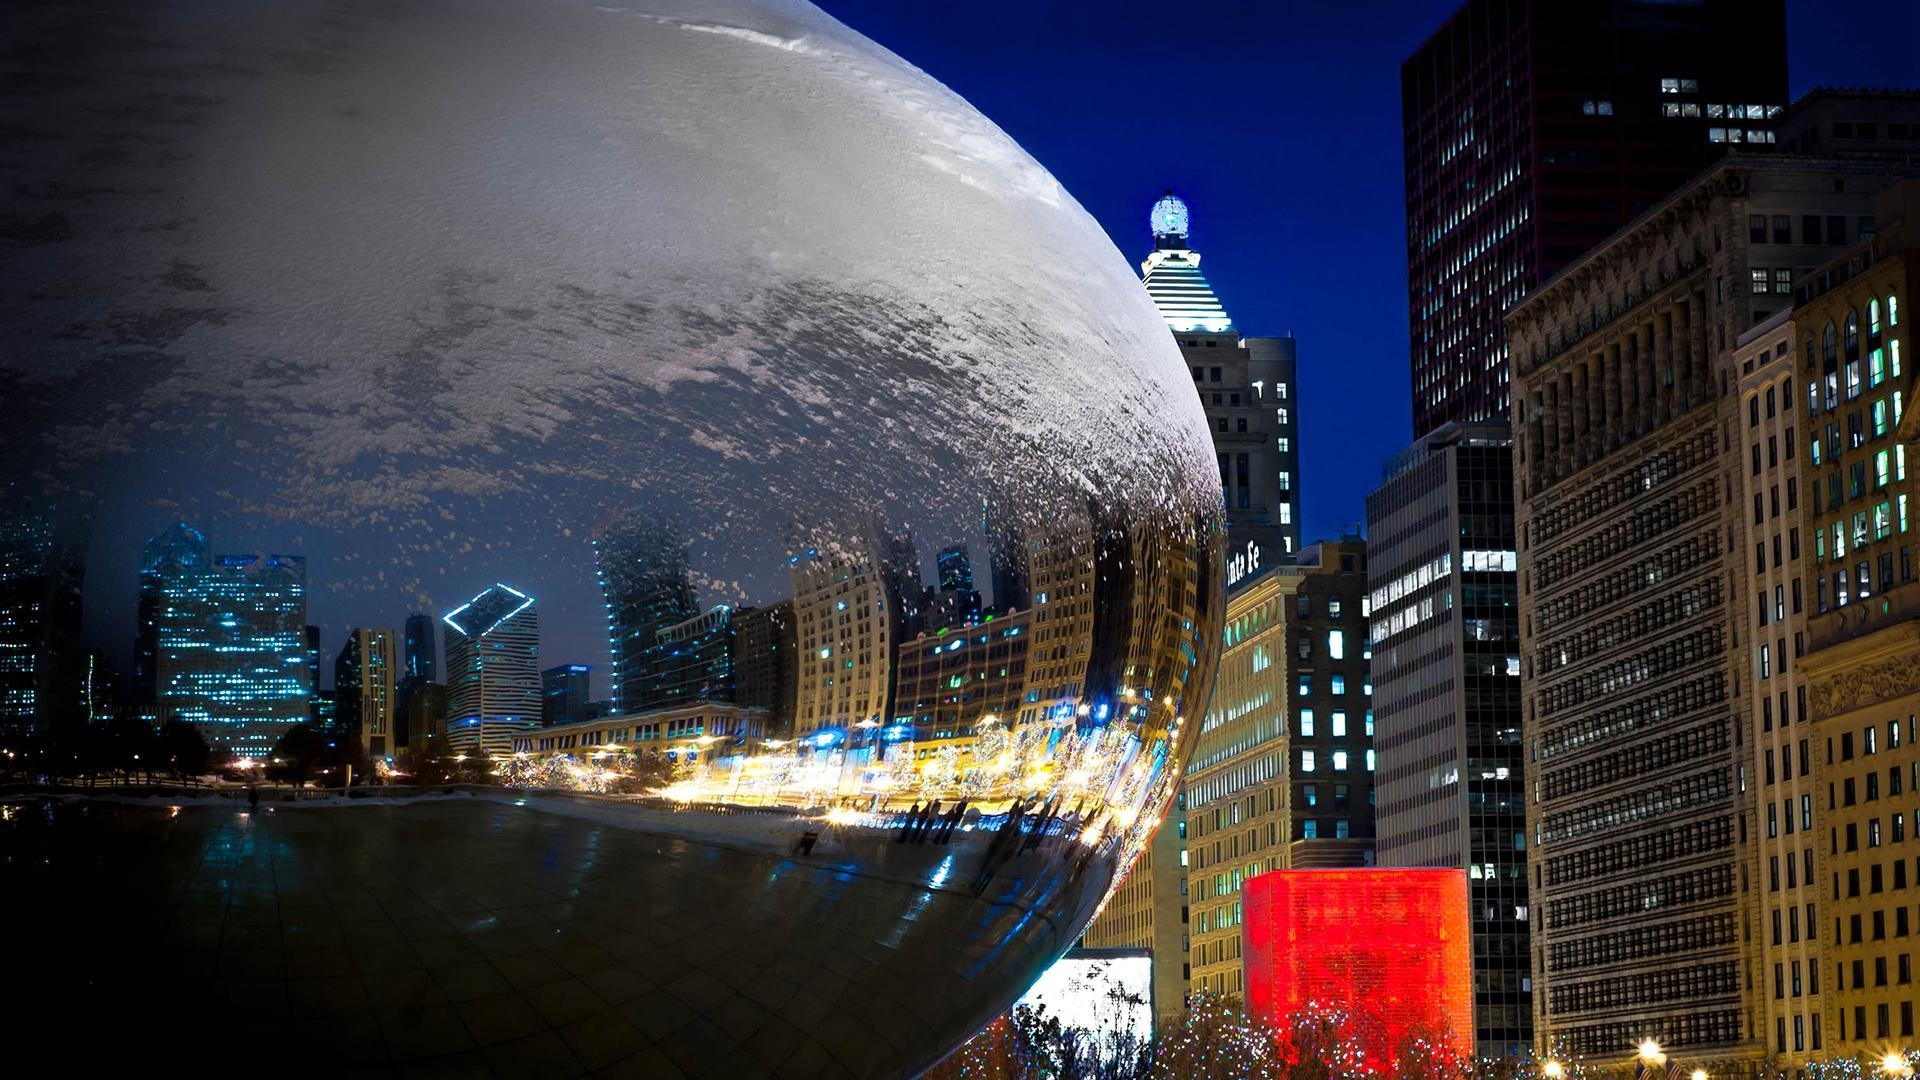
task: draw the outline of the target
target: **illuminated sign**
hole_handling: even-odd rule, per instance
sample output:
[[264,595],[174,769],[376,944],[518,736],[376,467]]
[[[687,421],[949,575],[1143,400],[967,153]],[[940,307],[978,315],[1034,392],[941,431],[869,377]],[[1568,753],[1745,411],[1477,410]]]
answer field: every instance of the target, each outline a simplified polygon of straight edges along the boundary
[[1470,1054],[1473,1046],[1472,983],[1468,882],[1464,869],[1362,869],[1270,871],[1245,882],[1243,940],[1248,1011],[1287,1031],[1293,1017],[1335,1008],[1350,1016],[1354,1035],[1373,1069],[1391,1072],[1398,1052],[1414,1036],[1448,1039],[1457,1053]]
[[1261,565],[1261,549],[1257,543],[1249,541],[1243,552],[1237,552],[1228,560],[1227,577],[1228,586],[1232,587],[1244,578],[1258,570]]

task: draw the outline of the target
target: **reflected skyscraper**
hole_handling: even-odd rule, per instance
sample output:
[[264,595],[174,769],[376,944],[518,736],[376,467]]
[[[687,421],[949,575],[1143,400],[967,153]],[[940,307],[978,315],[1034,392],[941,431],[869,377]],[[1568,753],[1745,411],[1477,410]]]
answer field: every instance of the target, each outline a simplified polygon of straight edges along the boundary
[[403,684],[422,684],[434,682],[438,673],[438,652],[435,622],[432,616],[424,613],[415,613],[408,616],[405,626]]
[[185,570],[163,580],[157,619],[157,695],[163,718],[193,723],[212,746],[243,756],[263,756],[287,729],[308,719],[311,692],[306,649],[306,561],[302,556],[268,555],[221,555],[199,570]]
[[511,586],[495,583],[441,618],[447,629],[448,704],[447,723],[450,748],[459,751],[508,752],[514,732],[538,726],[541,715],[538,618],[533,597]]
[[84,545],[80,542],[76,523],[57,507],[0,518],[0,736],[12,741],[46,736],[58,727],[84,723],[81,691],[86,675],[86,659],[80,643],[81,587],[84,574]]
[[611,658],[611,695],[625,713],[647,708],[649,658],[658,645],[658,634],[699,614],[688,566],[686,542],[668,524],[636,514],[622,514],[605,524],[593,541],[599,580],[606,606]]
[[1211,429],[1229,526],[1230,553],[1242,559],[1241,577],[1259,565],[1278,563],[1298,552],[1302,544],[1298,515],[1300,484],[1295,343],[1291,337],[1242,338],[1200,268],[1201,255],[1189,246],[1190,215],[1185,203],[1170,192],[1155,203],[1149,218],[1155,247],[1142,264],[1144,284],[1181,349]]
[[349,632],[347,641],[336,662],[334,687],[338,706],[338,721],[345,730],[356,733],[364,751],[373,758],[393,754],[395,747],[395,721],[397,710],[397,677],[400,672],[392,630],[357,628]]
[[[134,694],[138,704],[153,704],[157,699],[158,643],[158,617],[164,606],[164,587],[166,582],[184,573],[204,571],[210,563],[210,551],[204,534],[183,523],[174,523],[148,541],[143,552],[137,609],[137,629],[134,654]],[[313,689],[317,690],[317,628],[313,628],[315,639]]]
[[891,660],[895,637],[895,617],[886,578],[875,555],[852,556],[811,549],[791,561],[793,604],[799,648],[795,734],[801,736],[844,737],[852,727],[865,723],[879,724],[887,708],[891,687]]
[[765,607],[736,609],[733,613],[735,632],[735,703],[767,710],[769,732],[780,738],[790,732],[794,716],[796,689],[795,681],[797,648],[794,608],[790,600]]

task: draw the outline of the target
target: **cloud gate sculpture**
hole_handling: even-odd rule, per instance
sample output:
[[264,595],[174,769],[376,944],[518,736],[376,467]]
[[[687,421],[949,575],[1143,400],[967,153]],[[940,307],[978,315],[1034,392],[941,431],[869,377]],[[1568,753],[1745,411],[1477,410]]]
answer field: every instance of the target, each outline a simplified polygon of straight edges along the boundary
[[[8,805],[6,905],[34,904],[96,1003],[215,1025],[221,1037],[298,1038],[293,1055],[370,1042],[390,1058],[478,1053],[551,1035],[586,1069],[603,1066],[568,1027],[608,1015],[632,1033],[621,1059],[663,1075],[914,1075],[1004,1008],[1077,937],[1169,806],[1208,701],[1223,610],[1221,493],[1204,419],[1173,341],[1132,272],[1087,213],[1005,134],[925,74],[807,5],[766,0],[433,0],[407,3],[29,3],[9,12],[0,245],[0,440],[11,501],[85,517],[86,626],[109,653],[133,635],[142,545],[173,521],[191,522],[228,549],[300,555],[305,620],[332,637],[431,611],[445,640],[446,727],[382,748],[398,769],[430,737],[494,761],[503,794],[347,808],[52,801]],[[487,635],[523,614],[538,611],[537,663],[592,665],[607,715],[545,728]],[[207,704],[160,659],[154,703],[245,753],[274,720],[247,701]],[[515,994],[533,1003],[537,1026],[474,1019],[475,1002]],[[599,1005],[579,1014],[550,1000],[577,982]]]

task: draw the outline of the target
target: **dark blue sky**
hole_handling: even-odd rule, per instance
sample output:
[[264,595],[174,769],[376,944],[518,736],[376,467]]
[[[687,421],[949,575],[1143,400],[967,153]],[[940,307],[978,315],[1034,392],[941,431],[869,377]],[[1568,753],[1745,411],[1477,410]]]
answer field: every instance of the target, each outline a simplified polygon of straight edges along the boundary
[[[1300,340],[1305,529],[1310,539],[1352,529],[1383,460],[1410,441],[1410,418],[1398,66],[1458,5],[1456,0],[1382,2],[1050,0],[975,0],[959,5],[878,0],[818,0],[825,9],[949,85],[1020,141],[1101,222],[1122,252],[1137,262],[1150,249],[1145,219],[1152,199],[1171,186],[1191,204],[1194,248],[1241,333],[1256,335],[1295,334]],[[1814,86],[1913,86],[1919,83],[1920,4],[1912,0],[1788,0],[1790,81],[1795,97]]]

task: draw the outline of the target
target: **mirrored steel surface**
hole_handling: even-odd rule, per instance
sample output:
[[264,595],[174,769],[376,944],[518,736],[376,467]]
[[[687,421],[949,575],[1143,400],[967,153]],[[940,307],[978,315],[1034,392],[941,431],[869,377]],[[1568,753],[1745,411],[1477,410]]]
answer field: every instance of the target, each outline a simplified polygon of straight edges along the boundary
[[[430,610],[462,636],[537,612],[541,667],[576,660],[609,670],[613,715],[550,728],[483,702],[433,735],[490,765],[503,791],[370,807],[14,801],[0,827],[9,906],[75,947],[54,983],[163,1029],[208,1018],[251,1053],[275,1037],[372,1063],[473,1060],[500,1074],[625,1066],[653,1075],[914,1075],[1012,1001],[1080,932],[1167,809],[1206,706],[1223,612],[1219,473],[1186,368],[1136,277],[1088,215],[1006,136],[936,82],[806,5],[775,3],[309,3],[29,5],[9,17],[8,92],[29,121],[6,130],[0,448],[14,501],[56,502],[89,518],[87,619],[125,634],[142,544],[171,521],[193,521],[229,547],[304,555],[308,619],[336,634]],[[125,930],[109,949],[94,932],[116,910]],[[144,991],[172,964],[179,992]]]

